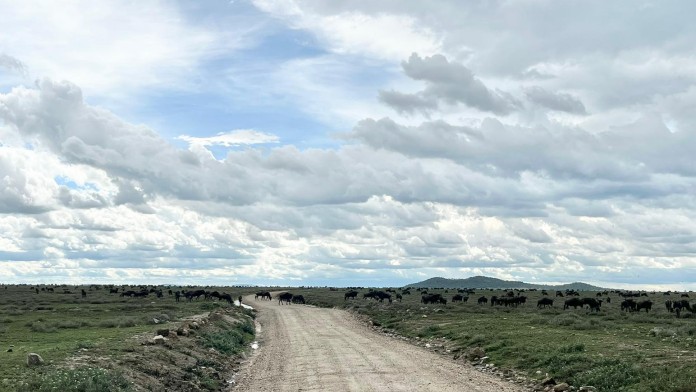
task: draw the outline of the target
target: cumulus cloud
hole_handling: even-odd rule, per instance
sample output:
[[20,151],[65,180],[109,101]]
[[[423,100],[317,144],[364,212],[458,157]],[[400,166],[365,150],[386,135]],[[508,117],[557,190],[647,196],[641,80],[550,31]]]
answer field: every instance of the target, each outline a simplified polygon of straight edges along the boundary
[[399,111],[412,112],[417,109],[426,113],[434,108],[440,101],[451,105],[460,103],[484,111],[502,114],[506,114],[520,106],[520,103],[509,94],[501,91],[494,91],[490,89],[479,79],[474,76],[473,72],[460,63],[449,62],[445,56],[438,54],[423,58],[414,52],[406,61],[402,62],[402,66],[406,75],[412,79],[425,82],[425,89],[415,94],[396,94],[392,92],[380,92],[380,97],[382,101]]
[[552,93],[538,86],[529,87],[525,92],[525,94],[530,101],[537,104],[552,110],[566,112],[576,114],[586,114],[586,110],[584,104],[576,97],[570,94],[560,93]]
[[[539,2],[454,3],[297,1],[281,3],[258,1],[253,5],[275,18],[272,22],[309,32],[319,46],[268,64],[269,72],[225,88],[242,96],[256,90],[322,122],[342,139],[326,141],[326,134],[305,135],[293,145],[284,137],[255,131],[253,121],[239,121],[246,129],[209,136],[134,124],[91,102],[90,94],[151,87],[199,81],[200,62],[224,47],[217,32],[182,17],[181,9],[156,2],[142,10],[107,3],[87,4],[81,25],[89,27],[104,21],[99,14],[136,15],[134,32],[121,38],[130,51],[119,51],[114,37],[98,34],[99,58],[89,42],[80,54],[89,60],[70,74],[76,54],[64,47],[46,49],[51,40],[29,39],[31,51],[0,40],[0,47],[24,60],[41,74],[61,74],[80,83],[41,79],[35,87],[18,87],[0,96],[0,281],[107,281],[193,283],[403,284],[432,276],[488,275],[524,280],[613,282],[608,285],[643,282],[678,286],[695,266],[696,170],[693,164],[696,89],[690,45],[693,32],[665,24],[658,34],[642,34],[660,19],[627,3],[567,5]],[[43,35],[82,45],[84,39],[49,22]],[[246,64],[232,64],[216,86],[238,80],[228,76]],[[235,146],[220,160],[208,150]],[[166,138],[180,133],[186,149]],[[18,37],[28,37],[29,26],[21,28]],[[606,28],[627,33],[608,36]],[[5,57],[5,69],[18,66]],[[153,19],[152,25],[139,23],[138,18]],[[66,55],[48,63],[51,58],[62,50]],[[285,122],[285,110],[273,113]],[[20,20],[16,6],[11,21]],[[134,54],[139,61],[125,64]]]
[[387,91],[381,90],[379,93],[379,100],[387,105],[391,107],[399,113],[410,114],[420,112],[427,116],[434,110],[437,109],[438,101],[432,97],[428,97],[421,94],[411,94],[398,92],[393,90]]
[[[27,158],[18,173],[7,176],[26,188],[5,187],[3,209],[26,217],[9,223],[3,241],[15,241],[17,275],[32,276],[23,259],[50,260],[47,271],[54,275],[87,270],[104,279],[116,279],[111,268],[128,268],[145,273],[152,279],[171,279],[157,269],[163,265],[185,271],[194,280],[203,269],[222,277],[267,275],[279,278],[316,279],[317,275],[293,272],[293,268],[326,269],[324,277],[369,273],[385,280],[387,271],[415,271],[435,274],[450,269],[466,272],[496,273],[501,267],[522,274],[542,271],[559,279],[566,277],[568,260],[578,261],[576,275],[589,274],[601,267],[587,261],[600,254],[618,268],[637,252],[656,255],[680,237],[680,252],[689,252],[691,234],[687,218],[668,221],[655,234],[638,228],[657,225],[629,218],[636,207],[660,216],[664,208],[682,208],[685,202],[676,196],[693,191],[694,183],[682,162],[690,139],[667,131],[655,117],[599,135],[561,126],[551,129],[512,127],[491,119],[476,127],[452,125],[442,119],[408,127],[389,119],[363,121],[344,137],[360,143],[331,150],[279,146],[263,153],[257,150],[231,151],[223,162],[178,150],[148,128],[130,125],[107,112],[84,104],[79,88],[71,84],[44,81],[35,89],[17,89],[0,97],[0,114],[6,126],[35,147],[20,150]],[[60,173],[47,174],[43,203],[20,203],[14,195],[30,195],[26,173],[36,155],[51,153],[70,165],[80,165],[108,176],[70,174],[84,184],[93,180],[98,186],[56,184],[52,178]],[[657,134],[664,139],[655,155],[642,150],[636,138],[651,139]],[[671,150],[670,160],[656,157]],[[652,239],[639,246],[634,238]],[[39,256],[33,250],[51,248]]]

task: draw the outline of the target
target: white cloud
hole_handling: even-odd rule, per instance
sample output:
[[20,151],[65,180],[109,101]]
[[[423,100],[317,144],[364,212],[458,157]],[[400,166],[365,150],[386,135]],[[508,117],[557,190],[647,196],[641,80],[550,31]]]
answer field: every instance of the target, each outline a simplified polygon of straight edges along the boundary
[[4,53],[0,53],[0,68],[3,68],[12,72],[18,73],[23,76],[27,75],[28,71],[27,67],[24,63],[17,59]]
[[0,4],[3,14],[3,22],[0,28],[0,49],[9,55],[21,59],[29,68],[34,79],[46,77],[71,80],[89,89],[90,94],[112,99],[153,87],[173,89],[190,88],[191,80],[190,73],[203,61],[219,54],[243,46],[243,38],[250,29],[247,25],[237,25],[237,35],[224,30],[216,30],[192,23],[174,3],[158,1],[146,2],[94,1],[74,1],[58,3],[47,1],[16,2],[2,0]]
[[279,142],[279,138],[275,135],[274,135],[253,130],[233,130],[235,131],[222,132],[210,137],[196,137],[185,135],[178,136],[178,139],[183,140],[192,145],[202,146],[206,147],[211,146],[219,146],[230,147],[244,145],[266,144]]
[[276,17],[281,18],[294,28],[307,30],[316,35],[328,49],[335,53],[342,54],[360,55],[378,59],[393,60],[401,60],[414,51],[419,53],[430,54],[438,52],[441,47],[440,37],[413,16],[388,13],[369,14],[357,11],[348,11],[335,14],[323,15],[294,1],[280,2],[261,0],[254,0],[253,3],[260,9]]

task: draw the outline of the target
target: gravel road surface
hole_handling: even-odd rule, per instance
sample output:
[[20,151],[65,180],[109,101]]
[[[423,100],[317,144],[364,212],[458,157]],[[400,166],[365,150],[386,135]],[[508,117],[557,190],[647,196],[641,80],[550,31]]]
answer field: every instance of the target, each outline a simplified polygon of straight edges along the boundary
[[371,330],[347,311],[299,305],[278,305],[277,301],[255,301],[252,295],[244,300],[259,311],[257,319],[260,329],[258,339],[261,347],[250,358],[236,377],[237,383],[233,391],[263,392],[268,391],[359,391],[522,392],[520,387],[476,370],[471,366],[459,363],[403,341],[388,337]]

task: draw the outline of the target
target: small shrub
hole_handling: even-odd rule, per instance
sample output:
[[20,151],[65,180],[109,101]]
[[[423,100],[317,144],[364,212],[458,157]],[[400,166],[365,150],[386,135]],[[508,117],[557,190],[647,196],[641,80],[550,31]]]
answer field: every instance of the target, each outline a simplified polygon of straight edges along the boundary
[[549,320],[549,324],[553,325],[564,326],[570,326],[582,320],[580,316],[574,313],[564,313]]
[[671,329],[659,327],[656,327],[652,329],[651,328],[650,335],[654,337],[663,338],[672,337],[677,335],[677,332]]
[[564,353],[571,353],[584,352],[585,350],[585,345],[581,343],[576,343],[578,344],[572,344],[563,346],[559,348],[559,352]]
[[13,320],[8,317],[3,317],[5,318],[0,318],[0,324],[7,324],[12,322]]
[[437,325],[430,325],[426,327],[425,327],[418,332],[417,336],[422,338],[426,337],[430,337],[438,334],[438,332],[442,329]]
[[209,390],[219,390],[220,388],[220,381],[214,379],[207,375],[201,375],[200,380],[201,386]]
[[46,333],[51,333],[56,332],[58,328],[57,328],[55,324],[38,321],[34,322],[30,325],[31,332],[35,332]]
[[20,392],[51,392],[55,391],[68,392],[125,392],[134,390],[122,374],[116,373],[111,373],[103,369],[86,367],[68,370],[55,370],[47,373],[35,375],[26,382],[19,386],[17,390]]
[[125,319],[121,319],[118,323],[118,327],[121,328],[133,327],[137,325],[138,324],[136,320],[137,319],[131,318],[123,318]]
[[118,326],[119,324],[119,320],[117,319],[105,319],[99,321],[98,326],[101,328],[114,328]]
[[79,351],[79,349],[89,349],[94,347],[94,343],[90,341],[81,341],[76,344],[76,347]]
[[164,323],[170,321],[170,316],[167,314],[163,313],[161,314],[154,314],[147,317],[146,318],[146,323],[149,324],[159,324]]
[[84,321],[64,320],[66,321],[61,321],[56,324],[57,328],[66,329],[78,329],[81,327],[89,325]]
[[692,336],[696,335],[696,326],[694,325],[686,325],[679,327],[676,331],[678,335],[687,336]]
[[253,337],[253,333],[247,333],[243,331],[254,331],[253,324],[248,320],[235,326],[235,328],[223,331],[201,334],[201,342],[204,347],[210,347],[224,354],[231,355],[239,353],[245,349],[247,343],[251,341]]
[[590,319],[586,320],[580,320],[570,325],[570,328],[577,330],[588,330],[599,329],[603,326],[602,325],[600,321],[595,319]]
[[593,367],[583,371],[574,376],[572,382],[577,385],[591,385],[602,391],[607,391],[630,390],[628,389],[622,389],[640,382],[640,374],[641,372],[637,366],[618,361],[609,361],[599,364],[595,364]]

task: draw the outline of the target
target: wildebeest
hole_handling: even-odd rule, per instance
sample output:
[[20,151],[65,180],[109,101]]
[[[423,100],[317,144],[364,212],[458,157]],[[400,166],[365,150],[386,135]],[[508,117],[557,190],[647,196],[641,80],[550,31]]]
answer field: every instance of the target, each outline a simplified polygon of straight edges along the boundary
[[301,304],[305,304],[305,300],[303,296],[304,295],[293,295],[291,301],[293,302],[291,303]]
[[383,291],[376,291],[376,299],[377,299],[381,302],[383,302],[386,298],[390,304],[392,301],[392,299],[391,294],[387,293]]
[[492,296],[490,302],[491,300],[491,306],[496,305],[509,307],[516,307],[519,305],[526,303],[526,296],[508,297],[502,297]]
[[81,296],[82,298],[86,298],[87,294],[85,290],[83,289],[81,289]]
[[681,312],[684,308],[692,312],[696,312],[696,306],[691,307],[693,306],[690,305],[688,300],[676,300],[672,302],[672,307],[675,312],[676,312],[678,318],[679,317],[680,317]]
[[281,305],[284,303],[289,304],[287,305],[291,304],[291,303],[293,296],[291,293],[287,292],[283,292],[283,293],[278,294],[279,301],[279,305]]
[[575,309],[577,309],[577,307],[583,307],[584,303],[580,298],[571,298],[567,300],[564,303],[563,309],[565,310],[569,308],[571,306]]
[[469,298],[467,295],[466,297],[460,294],[458,294],[453,296],[452,300],[453,304],[455,302],[467,302]]
[[219,298],[226,301],[231,305],[233,303],[233,299],[231,295],[226,293],[222,293]]
[[631,299],[627,299],[621,302],[621,311],[627,311],[632,312],[630,311],[635,311],[637,305],[635,301]]
[[109,291],[110,294],[118,293],[119,289],[120,288],[111,288]]
[[401,302],[403,297],[402,296],[401,294],[397,293],[396,296],[396,300],[400,302]]
[[175,300],[176,302],[180,302],[180,299],[181,295],[180,291],[176,291],[175,294]]
[[598,300],[594,298],[584,298],[582,299],[583,305],[588,305],[588,306],[591,311],[595,311],[599,312],[601,307],[602,301],[603,300]]
[[365,293],[363,294],[363,298],[366,299],[368,298],[373,299],[378,299],[378,296],[376,291],[371,291],[367,293]]
[[479,298],[477,302],[478,302],[479,306],[480,305],[488,303],[488,301],[487,297],[483,296]]
[[346,300],[350,298],[353,299],[355,299],[359,293],[357,291],[353,290],[349,291],[344,294],[344,300]]
[[547,307],[552,307],[553,305],[554,300],[549,298],[543,298],[539,300],[538,299],[537,306],[538,308]]
[[185,297],[189,300],[187,301],[192,301],[194,297],[198,300],[201,296],[204,296],[204,298],[206,294],[205,290],[194,290],[196,291],[192,291],[184,292]]
[[125,291],[120,294],[123,297],[144,297],[148,296],[149,292],[147,290],[137,291],[131,290],[127,290],[129,291]]
[[653,302],[649,300],[645,300],[645,301],[638,302],[636,305],[636,309],[635,310],[639,312],[641,309],[645,309],[647,314],[651,309],[653,304]]
[[259,297],[263,300],[265,299],[272,300],[272,297],[270,292],[266,291],[260,291],[262,292],[257,292],[255,295],[255,299],[258,299]]
[[670,313],[674,311],[673,306],[673,304],[671,300],[666,300],[665,303],[666,310],[667,309]]
[[421,299],[421,303],[426,304],[435,304],[437,303],[446,304],[447,301],[442,295],[437,293],[432,293],[434,294],[430,294],[422,295]]

